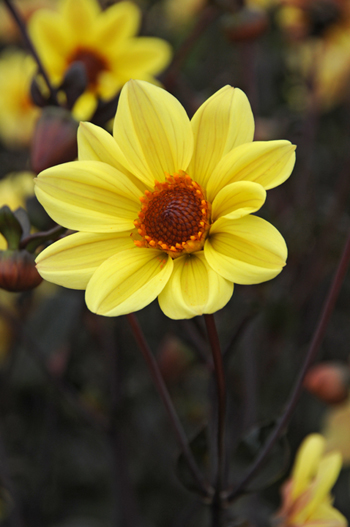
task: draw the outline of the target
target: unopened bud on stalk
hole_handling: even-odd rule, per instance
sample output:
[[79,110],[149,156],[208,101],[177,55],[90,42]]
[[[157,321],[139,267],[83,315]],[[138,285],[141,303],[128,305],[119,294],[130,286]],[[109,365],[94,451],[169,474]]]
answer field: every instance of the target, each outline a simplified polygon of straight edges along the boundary
[[0,288],[4,289],[11,292],[20,292],[29,290],[35,288],[42,282],[42,278],[37,271],[35,265],[34,256],[25,250],[5,250],[0,252]]
[[324,402],[330,404],[338,404],[344,402],[348,396],[350,384],[350,374],[349,369],[347,366],[340,363],[332,362],[323,362],[311,368],[306,375],[304,382],[304,387],[310,392]]
[[77,133],[78,123],[74,120],[69,111],[55,107],[48,107],[43,109],[41,117],[38,119],[33,137],[31,151],[31,164],[34,172],[38,173],[52,166],[74,160],[77,156]]

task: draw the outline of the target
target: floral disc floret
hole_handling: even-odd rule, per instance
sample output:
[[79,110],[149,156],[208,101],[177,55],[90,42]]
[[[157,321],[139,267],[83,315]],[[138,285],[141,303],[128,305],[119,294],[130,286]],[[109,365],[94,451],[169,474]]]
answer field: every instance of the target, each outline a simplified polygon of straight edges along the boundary
[[202,249],[210,226],[210,204],[205,198],[205,192],[185,171],[180,171],[173,175],[166,174],[166,181],[162,183],[155,181],[154,191],[146,191],[144,196],[140,198],[142,205],[141,210],[138,215],[139,219],[134,222],[142,239],[133,242],[139,247],[149,247],[159,249],[166,252],[173,258],[179,257],[184,253],[190,253]]

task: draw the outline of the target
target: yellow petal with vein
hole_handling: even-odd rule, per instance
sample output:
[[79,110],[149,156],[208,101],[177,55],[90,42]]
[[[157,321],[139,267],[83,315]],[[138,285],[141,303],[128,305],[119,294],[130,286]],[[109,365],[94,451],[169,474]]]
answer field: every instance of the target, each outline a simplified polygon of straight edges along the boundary
[[226,186],[219,191],[212,204],[212,221],[216,221],[220,217],[225,217],[231,219],[237,219],[254,212],[260,209],[264,203],[266,198],[266,192],[261,185],[251,182],[247,182],[236,182]]
[[100,127],[88,122],[81,122],[78,129],[78,157],[80,161],[101,161],[114,167],[128,176],[133,182],[143,193],[145,189],[145,186],[131,174],[131,172],[127,169],[128,163],[120,148],[110,133]]
[[124,251],[110,258],[96,270],[88,284],[86,291],[86,302],[88,307],[92,312],[106,316],[118,316],[140,310],[152,302],[161,292],[169,279],[173,269],[173,260],[165,253],[155,250],[154,249],[135,248]]
[[287,256],[287,250],[285,242],[282,236],[271,224],[260,218],[251,215],[235,220],[222,218],[216,221],[211,228],[209,237],[204,245],[204,252],[210,266],[219,274],[228,280],[240,284],[254,284],[263,282],[271,279],[281,272]]
[[41,276],[46,280],[62,286],[74,289],[85,289],[92,275],[99,266],[111,256],[121,251],[134,246],[130,233],[126,233],[114,234],[76,233],[68,236],[54,243],[39,254],[36,260],[38,270]]
[[197,111],[193,117],[191,122],[194,134],[194,154],[188,170],[189,175],[205,188],[211,174],[222,157],[236,147],[253,140],[254,132],[254,120],[249,102],[245,94],[240,89],[225,86],[208,99]]
[[167,284],[158,297],[159,304],[162,310],[169,318],[176,319],[187,319],[198,315],[214,313],[223,307],[231,298],[233,291],[233,284],[223,278],[210,268],[205,259],[203,252],[198,253],[194,253],[183,256],[174,260],[174,270]]
[[274,188],[284,182],[290,175],[295,163],[295,146],[288,141],[282,140],[278,141],[255,142],[242,145],[226,155],[217,166],[210,177],[208,183],[207,194],[209,200],[213,200],[216,194],[226,185],[238,181],[252,181],[260,184],[266,189]]
[[128,160],[132,172],[146,184],[153,185],[155,180],[165,181],[165,172],[172,174],[181,169],[186,170],[192,154],[193,146],[192,130],[186,112],[179,102],[170,94],[163,89],[142,81],[129,81],[122,89],[117,112],[114,123],[114,136],[121,149]]
[[68,228],[88,232],[119,232],[134,229],[133,223],[140,209],[139,197],[141,192],[125,175],[113,167],[104,163],[96,161],[77,161],[52,167],[40,173],[36,179],[35,192],[38,199],[52,218],[58,223]]

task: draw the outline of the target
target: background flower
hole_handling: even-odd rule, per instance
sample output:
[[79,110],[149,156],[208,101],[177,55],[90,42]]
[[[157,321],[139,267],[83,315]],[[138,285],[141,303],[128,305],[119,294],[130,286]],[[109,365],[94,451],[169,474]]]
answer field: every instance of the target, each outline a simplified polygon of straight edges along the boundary
[[98,98],[109,99],[115,96],[126,81],[133,77],[156,83],[154,76],[164,69],[170,61],[171,49],[168,43],[162,39],[151,37],[134,37],[139,29],[141,13],[138,7],[130,2],[120,2],[102,11],[97,0],[61,0],[58,13],[47,10],[38,10],[31,19],[29,25],[30,34],[39,52],[45,66],[53,81],[57,85],[61,83],[66,72],[73,63],[81,62],[84,66],[88,84],[84,93],[78,100],[74,108],[76,118],[85,119],[91,116],[96,107]]
[[277,516],[278,524],[282,527],[322,526],[327,527],[347,526],[346,518],[332,506],[330,491],[339,475],[342,461],[340,453],[336,451],[324,455],[325,445],[325,440],[320,434],[312,434],[306,437],[299,449],[293,469],[291,478],[285,483],[282,489],[282,495],[283,501],[282,506]]

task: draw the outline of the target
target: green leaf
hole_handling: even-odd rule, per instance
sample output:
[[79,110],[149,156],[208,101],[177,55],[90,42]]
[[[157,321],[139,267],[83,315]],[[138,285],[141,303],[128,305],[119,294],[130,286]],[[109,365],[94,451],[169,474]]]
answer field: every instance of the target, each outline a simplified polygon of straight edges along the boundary
[[21,222],[19,220],[7,205],[0,208],[0,233],[4,236],[6,240],[8,245],[8,249],[15,250],[19,248],[20,241],[23,233]]
[[[259,427],[254,427],[242,438],[230,459],[230,471],[234,476],[237,484],[242,479],[257,457],[266,443],[277,422],[273,421],[266,423]],[[255,477],[245,490],[247,492],[254,492],[262,490],[270,486],[283,476],[289,464],[290,452],[288,443],[285,433],[279,439],[273,446],[264,463]]]

